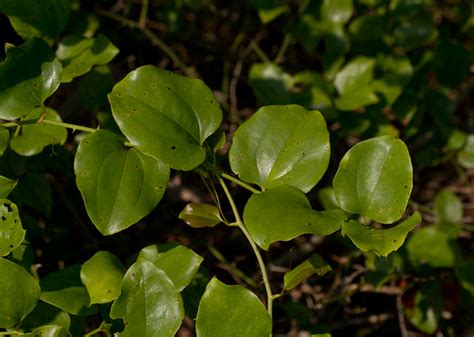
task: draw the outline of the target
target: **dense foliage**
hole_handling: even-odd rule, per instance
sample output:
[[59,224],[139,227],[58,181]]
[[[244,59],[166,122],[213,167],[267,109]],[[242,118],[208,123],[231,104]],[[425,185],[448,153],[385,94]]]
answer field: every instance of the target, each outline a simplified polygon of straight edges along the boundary
[[200,0],[161,1],[147,0],[0,0],[0,27],[5,48],[0,73],[0,336],[196,336],[201,337],[334,336],[473,336],[474,259],[472,234],[474,227],[474,65],[474,9],[470,1],[388,0],[251,0],[235,2]]

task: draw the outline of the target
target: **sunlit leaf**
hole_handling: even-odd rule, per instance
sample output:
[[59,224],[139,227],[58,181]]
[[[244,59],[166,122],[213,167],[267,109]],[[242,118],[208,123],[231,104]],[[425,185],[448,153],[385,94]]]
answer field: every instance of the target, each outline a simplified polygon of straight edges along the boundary
[[0,176],[0,198],[6,198],[16,186],[17,184],[17,182],[18,181],[9,179],[3,176]]
[[203,259],[203,258],[187,247],[175,244],[157,244],[145,247],[140,252],[138,258],[141,258],[153,263],[157,267],[166,273],[169,278],[174,284],[178,291],[182,291],[192,280],[196,274]]
[[360,142],[354,146],[346,153],[341,161],[337,172],[333,180],[334,191],[340,207],[349,212],[358,214],[381,223],[390,224],[400,219],[404,212],[409,199],[412,187],[412,169],[411,160],[406,146],[402,141],[391,136],[382,136]]
[[6,199],[0,199],[0,257],[7,255],[20,246],[25,236],[26,232],[23,228],[18,211],[17,205]]
[[463,148],[458,152],[457,159],[458,161],[463,167],[468,168],[474,168],[474,134],[469,134],[467,137],[466,142]]
[[293,105],[285,106],[268,106],[260,109],[236,131],[230,151],[229,158],[232,170],[243,180],[250,183],[254,183],[265,189],[286,184],[296,187],[305,192],[314,187],[326,171],[330,156],[329,135],[324,119],[318,111],[308,111],[301,107]]
[[0,257],[0,297],[1,301],[0,310],[0,328],[12,328],[21,322],[35,307],[40,296],[40,288],[37,281],[24,269],[18,265]]
[[197,203],[190,203],[179,213],[179,218],[186,222],[190,226],[195,228],[208,227],[212,227],[222,222],[219,210],[216,206],[208,204]]
[[322,20],[330,21],[336,23],[346,23],[350,18],[352,14],[353,8],[352,0],[323,0],[320,11],[321,11],[321,16]]
[[303,192],[291,186],[284,185],[276,187],[262,193],[252,195],[244,209],[244,221],[252,237],[259,246],[264,249],[268,249],[271,243],[278,241],[287,241],[303,234],[312,234],[325,236],[333,233],[341,228],[346,216],[342,210],[336,209],[321,212],[313,210],[308,200]]
[[109,235],[116,233],[132,225],[151,212],[159,202],[166,189],[169,176],[169,168],[159,161],[142,153],[135,149],[125,147],[124,140],[109,131],[99,130],[89,135],[83,139],[78,148],[74,164],[77,185],[83,197],[87,212],[93,223],[102,234]]
[[434,202],[434,211],[436,216],[440,222],[452,224],[460,224],[463,214],[463,206],[461,201],[457,195],[447,190],[441,190],[436,196]]
[[113,319],[123,318],[125,325],[125,330],[117,335],[123,337],[150,336],[173,337],[179,328],[184,317],[184,311],[181,297],[173,283],[163,271],[150,262],[143,259],[140,259],[129,268],[122,282],[121,294],[113,303],[110,315]]
[[12,46],[6,50],[7,57],[3,63],[0,63],[0,118],[11,120],[23,117],[42,104],[47,97],[50,96],[57,87],[57,82],[59,67],[54,66],[54,55],[48,44],[39,38],[33,37],[24,44],[18,47]]
[[312,275],[316,274],[321,276],[332,270],[331,266],[325,262],[321,256],[317,254],[313,254],[312,256],[297,266],[293,269],[288,272],[284,275],[284,290],[290,290],[296,287],[303,281]]
[[[64,127],[42,123],[36,123],[21,126],[20,132],[17,136],[13,136],[10,141],[10,147],[19,154],[25,156],[31,156],[42,152],[42,151],[46,146],[54,144],[63,144],[66,142],[68,134],[66,129]],[[49,108],[45,108],[42,119],[58,122],[62,122],[60,116],[53,110]],[[37,120],[42,115],[43,109],[41,108],[37,108],[23,118],[25,120]]]
[[91,70],[94,65],[103,65],[109,62],[118,54],[119,50],[109,41],[107,37],[100,35],[94,38],[85,38],[79,35],[68,35],[61,40],[57,50],[56,55],[63,65],[63,69],[61,81],[64,82],[71,82],[74,78],[85,74]]
[[47,303],[63,310],[68,313],[75,315],[89,315],[97,312],[97,308],[94,307],[88,308],[89,302],[89,297],[86,289],[81,280],[80,275],[81,265],[72,265],[61,270],[50,273],[40,281],[41,291],[41,300]]
[[206,150],[203,146],[204,141],[218,129],[222,119],[222,112],[212,92],[201,80],[189,78],[172,73],[153,66],[143,66],[128,74],[123,80],[116,84],[109,97],[114,117],[121,130],[135,146],[139,150],[162,161],[172,168],[180,170],[190,170],[201,164],[205,158]]
[[418,212],[416,213],[401,223],[389,229],[376,229],[363,225],[356,221],[352,220],[344,224],[342,230],[342,234],[349,236],[353,243],[361,250],[366,252],[373,250],[377,255],[386,256],[392,252],[398,250],[404,242],[407,235],[417,224],[421,222],[421,217]]
[[118,258],[106,251],[100,251],[84,263],[81,268],[80,277],[82,282],[86,288],[90,298],[90,304],[101,303],[107,303],[112,301],[120,295],[121,283],[125,273],[125,269]]
[[444,231],[438,226],[430,226],[419,229],[408,241],[406,247],[410,260],[417,266],[421,266],[422,264],[426,264],[433,268],[442,268],[453,267],[457,260],[461,258],[461,254],[459,245],[455,239]]
[[209,283],[201,300],[196,320],[196,325],[197,337],[234,337],[238,335],[240,337],[267,337],[271,334],[272,326],[271,319],[257,296],[250,291],[238,285],[230,286],[224,284],[214,277]]

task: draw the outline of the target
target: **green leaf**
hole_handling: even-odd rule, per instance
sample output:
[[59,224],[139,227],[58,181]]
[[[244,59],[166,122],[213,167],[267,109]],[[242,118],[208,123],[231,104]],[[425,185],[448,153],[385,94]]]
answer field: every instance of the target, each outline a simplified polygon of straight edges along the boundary
[[334,83],[338,91],[341,96],[347,93],[357,91],[361,88],[366,86],[372,81],[373,77],[373,73],[375,65],[375,59],[361,56],[359,56],[352,60],[343,67],[336,75]]
[[271,318],[266,311],[263,305],[255,294],[239,285],[230,286],[222,283],[214,277],[209,283],[199,305],[196,321],[196,325],[197,337],[233,337],[238,335],[240,337],[267,337],[271,334],[272,326]]
[[254,241],[262,248],[266,250],[274,241],[287,241],[306,233],[325,236],[333,233],[341,228],[346,217],[343,211],[338,209],[319,212],[312,209],[310,204],[304,193],[293,187],[285,185],[276,187],[262,193],[252,195],[246,205],[244,211],[244,221]]
[[441,190],[436,196],[434,202],[434,212],[439,222],[451,224],[460,224],[463,214],[463,206],[461,201],[457,195],[451,192],[446,190]]
[[345,93],[341,96],[337,97],[334,102],[336,108],[342,111],[349,111],[358,109],[368,105],[374,104],[378,102],[379,100],[374,90],[371,86],[363,86],[358,88],[351,91]]
[[22,226],[17,207],[14,203],[6,199],[0,199],[0,257],[5,256],[9,254],[21,245],[26,233]]
[[159,202],[165,191],[169,177],[169,168],[159,161],[142,153],[134,148],[130,149],[125,147],[120,137],[108,131],[99,130],[84,138],[78,148],[74,164],[77,185],[83,197],[88,215],[99,231],[104,235],[111,235],[129,227],[151,212]]
[[107,303],[112,301],[120,295],[121,283],[126,270],[118,258],[106,251],[100,251],[83,264],[81,268],[80,277],[82,282],[86,288],[90,298],[90,304],[101,303]]
[[384,96],[387,105],[392,105],[401,94],[404,88],[410,79],[413,73],[413,68],[408,58],[398,56],[391,55],[381,58],[380,62],[382,70],[384,73],[382,77],[375,80],[372,84],[373,89]]
[[324,21],[330,21],[336,23],[341,23],[343,24],[348,22],[352,14],[353,8],[352,0],[323,0],[321,7],[321,19]]
[[406,246],[409,258],[415,266],[426,264],[433,268],[449,268],[454,266],[459,259],[461,259],[461,251],[456,239],[449,235],[439,226],[428,226],[420,229],[411,237]]
[[10,133],[8,129],[2,126],[0,126],[0,156],[2,156],[7,148],[9,143],[10,137]]
[[6,60],[0,64],[0,118],[11,120],[23,117],[29,113],[35,108],[43,104],[45,99],[57,88],[56,80],[58,76],[59,67],[54,62],[54,55],[48,44],[39,38],[34,37],[21,46],[17,47],[9,47],[6,51]]
[[318,197],[320,202],[324,209],[328,210],[329,209],[336,209],[340,208],[335,195],[334,190],[332,187],[326,187],[318,190]]
[[88,315],[93,314],[97,311],[95,307],[88,308],[89,298],[87,291],[81,281],[80,275],[81,265],[72,265],[61,270],[50,273],[40,281],[41,290],[42,290],[40,299],[47,303],[63,310],[68,313],[75,315]]
[[391,136],[382,136],[360,142],[351,148],[344,156],[333,180],[334,191],[339,204],[346,211],[359,214],[364,217],[386,224],[392,223],[400,219],[404,212],[409,199],[412,187],[412,169],[411,160],[406,146],[402,141]]
[[329,134],[323,116],[317,111],[308,111],[301,107],[293,105],[273,106],[262,107],[248,120],[239,127],[234,136],[232,145],[230,149],[229,158],[232,170],[243,180],[250,183],[254,183],[265,189],[286,184],[307,192],[316,185],[326,171],[330,155]]
[[467,137],[466,142],[463,148],[458,152],[457,159],[459,163],[459,164],[468,169],[470,168],[474,168],[474,134],[469,134]]
[[125,323],[125,330],[117,335],[123,337],[150,336],[173,337],[179,328],[184,317],[184,311],[181,296],[171,280],[168,277],[165,272],[156,267],[152,262],[141,259],[134,263],[127,272],[122,282],[122,290],[120,295],[113,303],[110,316],[115,319],[122,318]]
[[28,337],[39,337],[37,336],[46,337],[59,337],[61,336],[62,328],[61,326],[53,325],[49,325],[47,326],[43,326],[36,329],[30,333],[28,333],[21,336]]
[[169,278],[174,284],[177,290],[181,292],[192,281],[198,270],[203,258],[190,249],[180,245],[172,244],[158,244],[145,247],[140,252],[138,257],[153,263],[157,267],[166,273]]
[[34,309],[22,322],[20,328],[24,331],[31,331],[38,327],[45,326],[58,326],[62,328],[58,336],[63,337],[70,337],[69,331],[71,326],[71,316],[67,313],[61,310],[42,301],[39,301]]
[[24,0],[20,1],[14,0],[2,0],[0,3],[0,11],[9,17],[11,23],[16,32],[25,39],[36,36],[47,38],[54,38],[62,31],[68,21],[71,10],[71,2],[68,0]]
[[259,17],[263,24],[267,24],[275,19],[289,10],[289,7],[284,4],[288,1],[268,0],[249,0],[249,4],[258,11]]
[[[67,130],[63,127],[41,123],[37,123],[35,124],[29,124],[21,126],[20,132],[17,136],[13,136],[10,141],[10,147],[19,154],[25,156],[32,156],[41,153],[46,146],[54,144],[59,144],[63,145],[66,141],[68,135]],[[47,107],[44,111],[43,119],[59,122],[63,122],[57,112]],[[42,108],[37,108],[25,116],[22,120],[39,119],[43,110]]]
[[64,37],[58,47],[56,54],[63,65],[62,82],[71,82],[74,78],[85,74],[91,70],[93,66],[106,64],[112,60],[117,55],[119,51],[104,35],[99,35],[94,38],[85,38],[79,35],[69,35]]
[[455,274],[462,286],[464,288],[468,291],[474,296],[474,259],[469,259],[456,263],[455,268]]
[[291,102],[291,97],[290,90],[293,86],[294,81],[290,74],[284,72],[282,68],[276,65],[267,63],[254,63],[251,68],[249,74],[249,78],[250,84],[255,94],[264,105],[273,104],[287,104]]
[[12,328],[21,322],[35,307],[40,296],[40,288],[37,281],[24,269],[13,262],[0,258],[0,296],[2,304],[0,307],[0,328]]
[[11,180],[3,176],[0,176],[0,198],[6,198],[16,186],[17,185],[17,181],[15,180]]
[[328,272],[332,270],[331,266],[325,262],[321,256],[317,254],[312,254],[310,258],[307,259],[289,272],[285,273],[284,278],[284,290],[290,290],[294,288],[302,282],[302,281],[315,274],[322,276]]
[[323,334],[312,334],[311,337],[331,337],[331,334],[327,333]]
[[401,223],[389,229],[374,229],[359,223],[359,222],[352,220],[344,224],[342,228],[342,234],[345,236],[349,236],[353,243],[361,250],[365,252],[373,250],[377,255],[386,257],[390,253],[399,249],[404,242],[407,235],[417,224],[421,222],[421,217],[418,212],[413,214],[413,215]]
[[202,204],[190,203],[179,213],[179,218],[184,221],[190,226],[196,228],[209,227],[213,227],[223,221],[221,218],[219,210],[216,206],[208,204]]
[[420,290],[416,292],[412,308],[405,308],[408,319],[416,328],[428,334],[432,335],[436,330],[438,326],[438,322],[440,319],[440,306],[442,306],[442,299],[443,299],[441,291],[438,286],[429,283]]
[[162,161],[172,168],[180,170],[190,170],[200,165],[205,159],[206,149],[202,146],[205,140],[217,130],[222,120],[222,112],[212,92],[201,80],[189,78],[172,73],[153,66],[143,66],[130,73],[115,86],[109,97],[114,117],[122,131],[139,150]]

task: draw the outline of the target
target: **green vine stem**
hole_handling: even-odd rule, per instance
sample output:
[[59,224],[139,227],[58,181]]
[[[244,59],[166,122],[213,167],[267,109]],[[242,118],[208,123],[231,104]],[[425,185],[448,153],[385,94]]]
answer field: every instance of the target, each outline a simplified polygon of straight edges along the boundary
[[248,184],[230,175],[225,173],[221,173],[221,176],[226,179],[233,182],[238,185],[244,188],[253,193],[261,193],[261,192]]
[[196,77],[196,74],[188,68],[175,52],[171,49],[155,34],[152,31],[136,22],[120,15],[106,11],[102,10],[97,10],[96,13],[102,16],[109,18],[118,22],[125,26],[128,26],[129,28],[136,29],[140,30],[150,41],[160,49],[172,60],[175,65],[183,71],[183,73],[189,77]]
[[144,27],[146,26],[146,22],[148,14],[148,12],[149,0],[142,0],[142,5],[139,20],[139,26],[143,28]]
[[[41,119],[37,119],[23,120],[10,122],[0,123],[0,125],[6,128],[13,127],[19,127],[23,125],[42,124],[47,124],[66,128],[71,129],[74,131],[78,130],[83,132],[92,133],[98,130],[93,128],[87,127],[80,125],[44,119],[40,118]],[[131,143],[125,140],[124,145],[128,147],[133,147],[135,146]]]
[[29,120],[17,121],[12,122],[8,122],[0,124],[0,126],[7,127],[5,128],[11,127],[15,127],[24,125],[37,124],[46,124],[68,128],[73,130],[77,130],[90,133],[97,131],[97,129],[87,127],[79,125],[61,122],[51,120],[43,119],[33,119]]
[[244,224],[237,209],[236,205],[232,196],[228,188],[223,179],[218,175],[217,178],[224,191],[229,202],[236,220],[238,226],[241,230],[247,239],[251,246],[257,259],[262,275],[267,297],[267,311],[271,318],[272,316],[273,306],[273,302],[274,298],[272,292],[270,283],[268,277],[265,264],[258,248]]

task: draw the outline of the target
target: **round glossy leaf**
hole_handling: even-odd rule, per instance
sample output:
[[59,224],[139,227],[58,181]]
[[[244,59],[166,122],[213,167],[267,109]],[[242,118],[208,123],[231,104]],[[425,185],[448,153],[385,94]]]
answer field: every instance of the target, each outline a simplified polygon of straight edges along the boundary
[[436,195],[434,203],[434,212],[439,222],[451,224],[460,224],[463,214],[463,206],[461,201],[457,195],[451,192],[446,190],[442,190]]
[[456,262],[461,260],[461,250],[455,238],[445,232],[441,226],[428,226],[420,229],[411,237],[406,246],[409,258],[415,266],[426,264],[433,268],[449,268],[454,266]]
[[198,270],[203,258],[190,249],[180,245],[170,244],[157,244],[155,245],[151,245],[142,249],[139,254],[139,257],[155,264],[160,270],[164,271],[174,284],[178,291],[182,291],[192,281]]
[[365,87],[372,81],[373,77],[373,73],[375,65],[375,59],[364,57],[357,57],[344,66],[336,75],[334,84],[338,91],[341,96],[347,93],[358,91],[361,87]]
[[463,148],[458,152],[458,156],[457,157],[458,161],[463,167],[468,168],[474,168],[474,134],[469,134],[467,137],[466,142]]
[[72,265],[61,270],[50,273],[40,281],[41,290],[42,290],[40,299],[45,302],[58,308],[63,310],[68,313],[75,315],[88,315],[96,313],[97,311],[95,307],[88,308],[89,302],[89,296],[86,289],[81,281],[80,275],[81,265]]
[[21,46],[17,47],[11,47],[6,50],[7,56],[5,61],[0,64],[0,118],[11,120],[23,117],[29,113],[35,108],[41,105],[44,101],[57,87],[58,72],[61,68],[50,64],[54,59],[54,55],[47,43],[40,39],[34,37]]
[[349,20],[352,14],[353,9],[352,0],[323,0],[321,7],[321,16],[322,20],[326,21],[330,21],[336,23],[340,23],[344,24]]
[[315,274],[321,276],[332,270],[331,266],[325,262],[321,256],[317,254],[313,254],[310,258],[307,259],[296,267],[288,272],[284,276],[284,290],[290,290],[296,287],[303,281],[309,277]]
[[324,118],[318,111],[308,111],[299,106],[293,105],[286,106],[269,106],[261,108],[248,120],[239,127],[234,136],[229,155],[232,170],[244,181],[256,184],[265,189],[285,184],[293,186],[305,192],[314,187],[326,171],[330,155],[329,135]]
[[271,319],[263,305],[255,294],[239,285],[230,286],[224,284],[214,277],[209,283],[199,305],[196,324],[197,337],[233,337],[237,336],[242,337],[268,337],[271,333],[272,327],[272,323]]
[[126,148],[122,139],[109,131],[99,130],[89,135],[83,139],[78,148],[74,164],[77,185],[83,197],[88,215],[99,231],[104,235],[114,234],[136,223],[154,209],[163,195],[169,178],[169,168],[159,161],[142,153],[135,149]]
[[284,185],[276,187],[262,193],[252,195],[246,205],[244,211],[244,221],[254,241],[263,249],[268,249],[271,243],[278,241],[288,241],[302,234],[329,235],[340,229],[346,217],[342,210],[336,209],[321,212],[313,210],[308,200],[303,192],[291,186]]
[[216,206],[208,204],[202,204],[190,203],[179,213],[179,218],[186,222],[190,226],[196,228],[209,227],[213,227],[223,221],[221,218],[219,210]]
[[373,251],[378,255],[387,257],[390,253],[399,249],[404,242],[407,235],[417,224],[421,222],[421,216],[417,213],[416,213],[401,223],[389,229],[374,229],[359,223],[359,222],[352,220],[344,224],[342,228],[342,234],[349,236],[353,243],[361,250],[365,252],[369,251]]
[[346,211],[358,214],[381,223],[390,224],[400,219],[404,212],[409,199],[412,187],[412,169],[411,160],[406,146],[402,141],[391,136],[382,136],[360,142],[351,148],[343,157],[333,181],[334,191],[339,204]]
[[18,265],[10,261],[0,258],[0,297],[1,301],[0,310],[0,328],[10,328],[15,326],[21,322],[35,307],[40,296],[40,288],[37,281],[24,269]]
[[[66,142],[68,134],[66,129],[63,127],[41,123],[31,124],[23,125],[20,132],[17,136],[13,136],[10,141],[10,147],[19,154],[25,156],[31,156],[41,153],[46,146],[54,144],[63,144]],[[53,110],[49,108],[46,108],[43,115],[45,120],[50,120],[58,122],[62,122],[60,116]],[[42,108],[37,108],[23,118],[25,120],[37,119],[40,118],[42,112]]]
[[16,186],[17,185],[17,181],[9,179],[3,176],[0,176],[0,198],[6,198]]
[[99,35],[94,38],[85,38],[79,35],[69,35],[64,37],[58,47],[56,54],[59,59],[62,63],[64,67],[61,82],[71,82],[74,78],[85,74],[91,70],[94,65],[103,65],[109,62],[118,54],[119,50],[103,35]]
[[26,232],[23,228],[21,222],[19,215],[17,206],[9,200],[4,199],[0,199],[0,257],[5,256],[9,254],[14,250],[20,246],[25,236]]
[[121,283],[126,270],[118,258],[106,251],[100,251],[82,265],[80,275],[81,280],[86,288],[90,298],[90,304],[101,303],[107,303],[112,301],[120,295]]
[[201,80],[189,78],[172,73],[153,66],[143,66],[130,73],[115,86],[109,97],[114,117],[121,130],[134,145],[141,151],[162,161],[172,168],[180,170],[190,170],[200,165],[205,159],[206,149],[202,146],[205,140],[218,129],[222,119],[222,113],[214,96],[210,90]]
[[145,260],[141,259],[133,264],[127,272],[122,282],[122,290],[120,295],[113,304],[110,315],[113,319],[122,318],[125,323],[125,330],[117,335],[122,337],[150,336],[173,337],[179,328],[184,317],[184,311],[181,296],[171,280],[168,277],[165,272],[161,270],[152,263]]
[[0,11],[9,17],[11,23],[16,32],[25,39],[36,36],[48,38],[54,38],[62,31],[68,21],[71,9],[71,4],[70,0],[23,0],[19,1],[15,0],[2,0],[0,3]]

